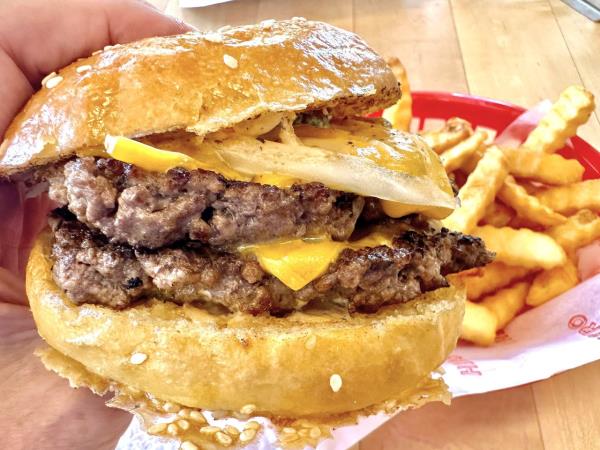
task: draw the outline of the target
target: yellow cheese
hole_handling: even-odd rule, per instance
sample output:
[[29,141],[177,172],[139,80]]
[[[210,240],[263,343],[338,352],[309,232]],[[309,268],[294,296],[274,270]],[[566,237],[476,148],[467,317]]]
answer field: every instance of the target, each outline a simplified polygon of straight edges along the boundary
[[181,147],[181,142],[177,140],[173,141],[166,140],[161,143],[161,149],[121,136],[107,136],[105,140],[106,154],[94,154],[93,156],[111,157],[120,161],[135,165],[148,171],[157,172],[167,172],[170,168],[181,167],[189,170],[200,169],[211,171],[218,173],[231,180],[251,181],[251,176],[243,174],[230,168],[210,146],[201,146],[193,141],[180,152],[175,150]]
[[364,238],[351,242],[337,242],[327,238],[317,238],[297,239],[244,246],[238,249],[243,253],[249,253],[254,255],[261,266],[266,272],[274,276],[291,289],[298,290],[323,274],[345,248],[358,249],[366,247],[373,247],[383,245],[391,246],[391,238],[381,233],[374,233]]
[[178,152],[161,150],[134,140],[119,136],[113,136],[107,135],[105,139],[105,147],[108,154],[115,159],[138,166],[147,171],[160,172],[165,172],[176,167],[181,167],[190,170],[201,168],[202,164],[197,160],[187,155]]
[[293,184],[301,182],[299,179],[291,176],[268,173],[269,174],[265,174],[257,175],[252,178],[252,181],[257,183],[269,185],[276,186],[280,188],[287,188],[293,185]]
[[397,218],[405,216],[414,213],[421,213],[433,219],[442,219],[448,216],[448,208],[432,207],[425,207],[416,205],[412,205],[386,200],[380,200],[380,203],[385,214],[390,217]]

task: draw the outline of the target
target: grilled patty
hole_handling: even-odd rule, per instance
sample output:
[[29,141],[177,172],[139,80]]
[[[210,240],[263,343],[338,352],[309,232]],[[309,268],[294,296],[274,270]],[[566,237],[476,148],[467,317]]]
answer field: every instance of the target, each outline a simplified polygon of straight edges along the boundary
[[374,312],[383,305],[409,301],[424,292],[447,286],[445,275],[484,265],[491,261],[493,255],[487,251],[480,239],[443,229],[435,230],[418,216],[409,216],[406,220],[388,222],[400,234],[394,239],[392,247],[382,246],[357,250],[345,249],[324,274],[298,291],[294,291],[264,271],[253,257],[229,253],[207,246],[179,245],[155,250],[131,247],[125,244],[116,244],[77,221],[61,219],[55,222],[55,239],[52,254],[54,260],[53,273],[55,281],[75,303],[95,303],[123,309],[135,302],[150,298],[164,299],[178,303],[199,302],[217,303],[232,311],[239,311],[255,314],[266,312],[277,314],[300,308],[314,300],[344,304],[351,311]]
[[330,189],[319,183],[297,184],[288,189],[248,182],[230,181],[213,172],[198,170],[173,169],[166,173],[151,173],[115,160],[86,157],[72,160],[53,170],[48,178],[50,183],[50,197],[60,205],[65,206],[83,223],[107,236],[111,242],[156,249],[184,240],[191,240],[215,246],[232,246],[236,244],[264,241],[281,237],[302,237],[308,235],[331,235],[334,240],[345,240],[351,235],[365,202],[362,197]]

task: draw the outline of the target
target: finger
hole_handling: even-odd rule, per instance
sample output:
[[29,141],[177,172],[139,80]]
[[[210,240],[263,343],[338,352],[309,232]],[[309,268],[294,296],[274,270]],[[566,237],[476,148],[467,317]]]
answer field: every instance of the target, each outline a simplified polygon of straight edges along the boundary
[[9,56],[0,50],[0,85],[0,142],[5,130],[24,102],[33,94],[34,90],[29,81],[19,68]]
[[8,270],[0,266],[0,308],[4,304],[16,304],[25,305],[27,304],[27,300],[24,281]]
[[117,442],[131,420],[131,416],[122,411],[106,407],[102,398],[95,395],[88,389],[71,389],[68,382],[47,370],[39,359],[33,354],[35,349],[43,345],[43,341],[37,336],[30,310],[22,306],[0,304],[0,392],[2,396],[2,448],[71,449],[83,450],[114,449]]
[[22,191],[15,185],[11,183],[0,182],[0,217],[2,230],[0,233],[0,266],[13,274],[18,275],[19,245],[22,236],[24,215]]

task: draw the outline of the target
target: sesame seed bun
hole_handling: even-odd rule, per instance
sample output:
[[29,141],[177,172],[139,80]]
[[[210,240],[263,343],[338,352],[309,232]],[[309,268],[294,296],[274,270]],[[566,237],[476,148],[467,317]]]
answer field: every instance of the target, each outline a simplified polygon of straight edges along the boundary
[[214,315],[195,306],[179,306],[169,302],[149,301],[122,311],[96,305],[74,305],[54,283],[51,272],[52,263],[50,259],[51,234],[43,232],[32,250],[27,270],[27,293],[39,333],[51,347],[85,366],[87,370],[106,379],[151,394],[160,399],[195,408],[238,411],[246,405],[256,405],[256,413],[288,417],[331,414],[359,410],[386,400],[398,398],[430,375],[455,347],[464,310],[464,294],[452,288],[440,289],[407,303],[383,308],[378,313],[349,315],[335,310],[310,310],[283,318],[237,314]]
[[400,97],[400,88],[390,68],[364,41],[354,34],[320,22],[293,19],[225,29],[210,33],[190,33],[177,36],[152,38],[112,47],[70,65],[46,78],[40,91],[33,96],[9,128],[0,149],[0,177],[17,173],[29,167],[49,163],[101,145],[106,134],[137,137],[177,130],[187,130],[202,136],[266,112],[300,111],[328,107],[334,116],[360,115],[379,110],[394,103]]

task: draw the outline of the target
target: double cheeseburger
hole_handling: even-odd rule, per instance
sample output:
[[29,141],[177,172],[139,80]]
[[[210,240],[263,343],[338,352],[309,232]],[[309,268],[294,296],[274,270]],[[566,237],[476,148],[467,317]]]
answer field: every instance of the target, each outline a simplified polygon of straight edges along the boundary
[[392,130],[384,120],[366,117],[398,101],[401,88],[384,60],[355,35],[323,23],[294,19],[176,36],[154,38],[108,48],[49,77],[12,123],[0,148],[0,175],[33,187],[46,186],[55,207],[30,256],[27,272],[27,293],[40,335],[55,352],[89,375],[154,401],[207,410],[244,411],[271,417],[319,417],[358,411],[401,396],[428,377],[456,345],[464,307],[464,295],[448,285],[446,275],[489,263],[492,256],[478,239],[442,228],[437,221],[451,213],[457,201],[439,159],[418,136]]

